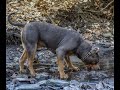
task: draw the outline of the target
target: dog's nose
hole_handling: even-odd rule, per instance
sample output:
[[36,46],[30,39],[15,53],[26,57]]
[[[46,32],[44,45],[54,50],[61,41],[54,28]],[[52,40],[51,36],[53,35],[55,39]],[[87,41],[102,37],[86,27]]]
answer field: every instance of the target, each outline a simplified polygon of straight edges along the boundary
[[100,70],[100,66],[97,64],[95,65],[93,65],[92,68],[94,70]]
[[92,67],[87,67],[87,70],[90,71],[92,70]]
[[93,70],[92,69],[91,65],[86,65],[86,69],[89,71]]
[[88,71],[93,70],[100,70],[100,67],[97,63],[96,65],[86,65],[86,67]]

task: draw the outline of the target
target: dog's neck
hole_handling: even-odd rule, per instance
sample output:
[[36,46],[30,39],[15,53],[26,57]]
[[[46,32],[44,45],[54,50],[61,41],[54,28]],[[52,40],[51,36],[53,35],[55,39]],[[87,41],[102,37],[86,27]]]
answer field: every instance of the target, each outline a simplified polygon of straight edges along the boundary
[[80,57],[81,61],[83,57],[84,58],[87,53],[90,52],[90,51],[92,47],[88,42],[85,41],[81,43],[77,49],[76,53],[79,59]]

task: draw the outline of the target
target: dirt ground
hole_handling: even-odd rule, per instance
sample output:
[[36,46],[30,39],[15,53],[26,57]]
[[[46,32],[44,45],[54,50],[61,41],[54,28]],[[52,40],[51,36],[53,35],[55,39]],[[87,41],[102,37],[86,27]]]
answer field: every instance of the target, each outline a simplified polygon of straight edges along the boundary
[[35,63],[34,65],[35,71],[36,69],[37,74],[36,78],[31,78],[30,75],[29,71],[27,68],[27,63],[25,64],[26,72],[25,74],[20,74],[19,71],[19,66],[18,64],[20,56],[22,53],[23,48],[17,45],[8,45],[6,48],[6,84],[7,90],[82,90],[80,89],[89,90],[102,90],[100,89],[107,90],[114,90],[114,62],[113,53],[112,53],[114,49],[109,45],[108,47],[106,44],[106,48],[104,45],[101,45],[101,57],[102,55],[100,62],[101,62],[100,65],[101,69],[96,71],[87,71],[85,68],[84,64],[77,58],[75,56],[71,57],[71,59],[74,63],[74,64],[80,68],[80,71],[76,72],[73,72],[69,71],[66,67],[65,72],[69,74],[69,79],[67,80],[60,80],[59,78],[59,74],[57,70],[56,59],[56,55],[55,55],[51,52],[48,50],[41,49],[41,50],[37,52],[36,57],[40,63]]

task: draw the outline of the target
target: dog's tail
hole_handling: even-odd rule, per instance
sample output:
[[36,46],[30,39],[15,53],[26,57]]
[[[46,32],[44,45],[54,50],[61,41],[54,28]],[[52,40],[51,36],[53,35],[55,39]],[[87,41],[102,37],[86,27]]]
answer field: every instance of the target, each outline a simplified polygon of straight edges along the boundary
[[16,26],[23,27],[27,24],[25,23],[20,23],[12,22],[11,20],[11,16],[16,13],[12,13],[8,15],[8,22],[12,25]]

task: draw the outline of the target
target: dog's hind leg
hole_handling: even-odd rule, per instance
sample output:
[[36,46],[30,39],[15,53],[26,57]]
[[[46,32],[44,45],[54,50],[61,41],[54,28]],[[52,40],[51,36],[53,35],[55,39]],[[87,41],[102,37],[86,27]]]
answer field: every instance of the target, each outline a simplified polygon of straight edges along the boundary
[[24,71],[24,64],[27,58],[27,54],[25,48],[21,56],[19,61],[20,69],[20,73],[23,73]]
[[31,75],[34,76],[35,76],[35,72],[33,68],[33,62],[34,60],[37,47],[37,45],[30,45],[29,51],[27,53],[28,63],[28,67]]
[[71,69],[77,71],[79,70],[79,68],[73,65],[73,64],[70,60],[70,59],[69,55],[66,55],[65,58],[66,63],[70,70]]

